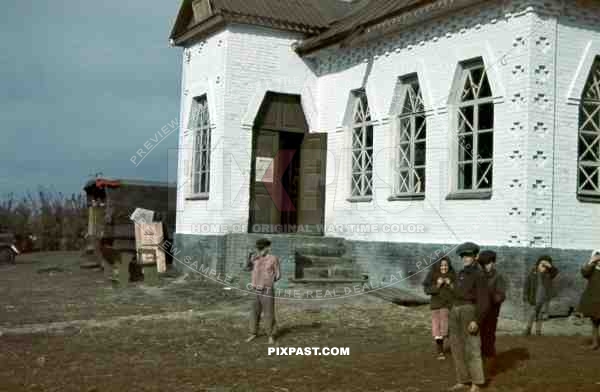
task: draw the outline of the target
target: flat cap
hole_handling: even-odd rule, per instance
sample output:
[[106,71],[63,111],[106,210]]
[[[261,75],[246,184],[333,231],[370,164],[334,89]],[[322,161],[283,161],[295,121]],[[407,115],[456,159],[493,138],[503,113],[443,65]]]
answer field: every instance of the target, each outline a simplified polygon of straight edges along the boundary
[[256,248],[259,250],[265,249],[271,245],[271,241],[265,238],[263,238],[256,241]]
[[465,242],[457,247],[456,253],[460,256],[469,255],[474,256],[478,254],[480,249],[478,245],[474,243],[470,242]]
[[495,263],[496,261],[496,252],[495,252],[491,250],[483,250],[478,256],[478,262],[483,266],[484,266],[491,263]]

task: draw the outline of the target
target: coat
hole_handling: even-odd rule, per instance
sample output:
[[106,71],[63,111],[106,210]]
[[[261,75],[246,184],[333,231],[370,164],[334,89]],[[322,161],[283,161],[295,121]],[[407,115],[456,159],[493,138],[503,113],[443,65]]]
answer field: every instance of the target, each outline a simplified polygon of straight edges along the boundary
[[[523,294],[523,298],[524,302],[528,303],[533,306],[537,305],[536,304],[536,299],[538,280],[538,273],[537,268],[533,268],[530,272],[526,278],[525,282],[525,286]],[[552,280],[557,276],[559,272],[556,267],[552,266],[552,268],[545,272],[542,280],[544,288],[546,294],[545,296],[547,302],[553,296]]]
[[582,267],[581,272],[584,278],[587,279],[587,285],[585,290],[582,295],[578,308],[578,311],[584,315],[584,316],[593,318],[600,319],[600,270],[596,269],[594,265],[591,266],[586,264]]
[[456,280],[456,275],[453,271],[449,271],[447,274],[443,275],[438,272],[435,272],[432,268],[429,272],[423,282],[423,285],[425,293],[431,296],[430,306],[432,310],[447,308],[448,310],[451,306],[453,301],[453,292],[451,288],[446,285],[438,288],[436,282],[439,277],[449,278],[453,285]]
[[490,300],[492,305],[496,305],[500,304],[505,301],[506,297],[507,286],[507,282],[503,275],[494,270],[492,273],[484,273],[487,280],[490,296]]

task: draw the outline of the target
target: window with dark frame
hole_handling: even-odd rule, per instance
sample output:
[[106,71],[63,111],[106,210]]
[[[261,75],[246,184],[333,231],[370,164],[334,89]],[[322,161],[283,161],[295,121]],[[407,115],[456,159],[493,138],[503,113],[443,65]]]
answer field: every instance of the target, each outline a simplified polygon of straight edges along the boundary
[[211,137],[210,120],[206,95],[194,98],[191,112],[189,128],[192,130],[194,147],[193,149],[192,172],[192,195],[208,195],[210,190],[210,155]]
[[396,165],[396,171],[397,175],[394,192],[394,196],[406,196],[410,195],[419,196],[424,195],[425,189],[426,145],[426,123],[422,96],[417,75],[401,79],[402,86],[400,90],[402,105],[397,116],[398,132],[398,137]]
[[462,70],[458,100],[457,121],[458,154],[457,159],[457,178],[456,187],[458,191],[491,191],[493,176],[493,141],[494,119],[494,106],[491,88],[483,61],[480,59],[475,61],[462,64]]
[[373,126],[368,102],[366,94],[364,90],[357,90],[353,92],[354,102],[352,122],[352,178],[351,197],[367,197],[372,196],[373,192]]
[[584,88],[579,109],[578,155],[578,195],[597,198],[600,200],[600,55],[595,60]]

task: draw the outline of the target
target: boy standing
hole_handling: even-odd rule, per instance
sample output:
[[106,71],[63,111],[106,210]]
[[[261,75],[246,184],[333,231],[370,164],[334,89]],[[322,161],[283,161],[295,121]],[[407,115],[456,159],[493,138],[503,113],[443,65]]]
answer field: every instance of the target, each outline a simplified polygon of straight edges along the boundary
[[482,268],[486,278],[490,304],[489,310],[481,326],[481,343],[482,355],[489,373],[493,373],[495,369],[496,350],[495,348],[497,324],[501,306],[506,297],[506,288],[507,286],[505,278],[496,271],[496,252],[489,250],[485,250],[480,253],[478,257],[478,261]]
[[449,390],[453,391],[460,390],[466,387],[467,383],[471,383],[470,392],[476,392],[480,390],[479,386],[484,384],[485,380],[481,355],[481,342],[478,334],[479,328],[487,313],[489,305],[489,298],[486,281],[481,269],[476,261],[479,248],[476,244],[468,242],[458,246],[457,252],[462,258],[464,268],[458,273],[456,283],[453,291],[454,299],[449,321],[451,351],[454,361],[457,375],[458,383]]
[[529,303],[532,307],[530,316],[524,335],[527,336],[531,335],[531,331],[535,320],[536,323],[536,335],[542,335],[542,320],[541,313],[546,303],[551,299],[552,285],[553,279],[558,275],[559,271],[553,264],[552,258],[546,255],[539,257],[535,267],[530,272],[526,278],[524,292],[524,302]]
[[273,334],[276,322],[274,305],[275,299],[273,287],[275,282],[279,280],[281,275],[279,258],[271,254],[271,242],[267,239],[259,239],[256,243],[256,252],[249,262],[248,268],[252,269],[251,285],[256,294],[251,315],[251,336],[245,341],[249,342],[253,340],[257,337],[261,315],[262,312],[263,314],[267,334],[269,338],[269,344],[274,344],[274,339]]

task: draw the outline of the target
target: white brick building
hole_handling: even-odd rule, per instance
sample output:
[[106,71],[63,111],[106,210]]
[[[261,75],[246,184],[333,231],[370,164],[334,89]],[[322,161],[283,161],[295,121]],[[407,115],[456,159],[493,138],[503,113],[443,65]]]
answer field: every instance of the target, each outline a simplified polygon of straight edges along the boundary
[[[216,237],[290,227],[348,240],[395,244],[424,244],[432,251],[441,244],[454,244],[469,240],[518,256],[522,270],[538,250],[559,255],[570,275],[565,284],[575,278],[576,264],[600,243],[600,5],[594,1],[523,0],[505,1],[447,0],[429,1],[268,1],[198,0],[184,1],[171,37],[175,45],[184,47],[182,90],[177,229],[180,245],[206,235]],[[297,150],[299,157],[288,166],[287,156],[273,164],[275,184],[263,170],[280,149]],[[355,246],[354,259],[372,276],[382,274],[376,257],[359,257]],[[209,125],[194,123],[195,115],[205,109]],[[393,265],[396,256],[382,255],[382,264]],[[292,208],[283,206],[287,194]],[[276,179],[286,177],[279,188]],[[202,159],[211,163],[203,169]],[[513,289],[520,290],[518,278]]]

